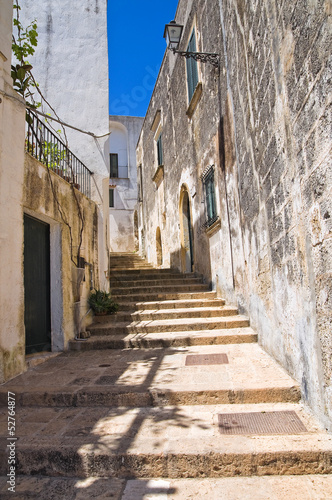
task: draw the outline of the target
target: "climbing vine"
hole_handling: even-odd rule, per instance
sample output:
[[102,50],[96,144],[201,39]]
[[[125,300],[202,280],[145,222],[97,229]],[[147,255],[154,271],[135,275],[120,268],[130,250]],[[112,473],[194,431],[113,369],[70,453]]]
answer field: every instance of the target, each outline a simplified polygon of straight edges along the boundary
[[33,97],[34,93],[32,89],[37,84],[32,79],[31,72],[32,66],[28,61],[28,57],[33,55],[37,46],[37,39],[38,35],[37,28],[37,21],[35,20],[26,28],[21,24],[19,13],[21,9],[17,1],[13,4],[14,14],[13,22],[15,33],[13,31],[12,40],[12,51],[17,63],[11,65],[11,75],[13,79],[13,83],[14,89],[26,99],[31,98],[33,107],[38,107],[41,103],[35,104]]

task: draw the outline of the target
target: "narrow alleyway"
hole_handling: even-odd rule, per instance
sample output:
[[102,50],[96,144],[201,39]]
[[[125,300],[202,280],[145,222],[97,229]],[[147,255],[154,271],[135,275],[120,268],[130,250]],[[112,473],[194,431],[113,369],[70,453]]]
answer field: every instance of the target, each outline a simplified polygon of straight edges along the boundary
[[[111,258],[111,286],[113,297],[121,306],[117,315],[96,318],[90,329],[91,337],[84,341],[71,341],[69,351],[32,368],[0,388],[1,414],[0,497],[4,499],[112,499],[125,500],[170,499],[281,500],[292,496],[293,500],[332,499],[332,437],[321,428],[301,403],[299,385],[259,346],[257,336],[247,317],[239,315],[236,308],[228,306],[193,273],[183,275],[171,269],[154,269],[137,256],[122,254]],[[7,443],[13,444],[15,463],[15,493],[8,491],[8,462],[11,451]],[[8,390],[15,401],[15,436],[8,436]]]

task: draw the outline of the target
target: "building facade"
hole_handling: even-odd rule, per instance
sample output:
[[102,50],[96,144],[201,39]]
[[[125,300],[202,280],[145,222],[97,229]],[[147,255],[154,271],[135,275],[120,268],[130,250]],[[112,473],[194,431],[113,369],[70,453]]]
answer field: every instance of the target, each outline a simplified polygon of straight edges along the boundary
[[139,202],[138,206],[140,252],[154,265],[201,273],[212,288],[250,317],[251,325],[257,330],[261,345],[301,384],[303,397],[326,427],[332,428],[332,398],[331,273],[332,269],[331,142],[331,8],[331,2],[297,2],[217,0],[179,0],[175,21],[184,26],[179,50],[218,53],[219,66],[190,59],[166,51],[140,136],[137,151]]
[[137,180],[136,147],[143,121],[142,117],[110,116],[110,130],[111,134],[108,141],[110,161],[109,184],[109,228],[110,238],[109,242],[111,252],[133,252],[138,250],[138,241],[137,228],[138,220],[135,208],[137,201]]
[[[42,352],[59,352],[67,349],[69,340],[80,334],[91,320],[87,299],[91,287],[104,288],[108,285],[108,244],[105,238],[106,231],[102,193],[103,184],[108,193],[108,168],[98,146],[95,163],[89,144],[97,140],[81,133],[78,156],[81,160],[86,147],[92,156],[84,158],[90,172],[76,164],[76,160],[65,151],[56,138],[44,130],[47,121],[26,120],[26,107],[24,99],[14,90],[11,75],[13,4],[5,0],[0,0],[0,228],[0,256],[2,267],[0,278],[0,384],[25,371],[30,357]],[[49,82],[47,97],[50,99],[51,88],[55,81],[60,96],[58,112],[62,119],[70,121],[70,117],[65,116],[66,103],[61,100],[69,90],[73,72],[62,73],[63,67],[58,66],[56,75]],[[45,24],[39,20],[40,51],[37,46],[34,69],[40,68],[40,76],[44,76],[45,58],[49,60],[49,71],[53,70],[49,53],[42,50]],[[108,112],[105,129],[98,121],[92,107],[90,113],[93,132],[108,132]],[[50,4],[39,3],[40,18],[56,20],[54,15],[50,16]],[[104,92],[103,110],[108,108],[108,95]],[[76,11],[72,8],[68,13],[77,20]],[[77,116],[80,117],[82,105],[77,106]],[[33,20],[34,4],[28,19]],[[98,34],[106,40],[106,30]],[[81,102],[89,102],[80,93]],[[94,122],[101,128],[93,129]],[[26,25],[22,11],[21,21]],[[65,30],[63,19],[60,29]],[[96,173],[95,183],[91,171]],[[84,78],[83,69],[80,78]],[[44,89],[40,79],[40,88]]]
[[[34,55],[28,59],[33,67],[33,74],[47,103],[43,101],[41,110],[54,116],[54,110],[61,120],[80,130],[64,127],[55,122],[49,121],[55,130],[60,130],[60,137],[62,141],[68,140],[69,148],[93,173],[91,198],[97,203],[99,210],[99,233],[103,235],[103,243],[99,245],[100,280],[106,288],[105,272],[108,268],[108,195],[108,178],[109,160],[107,146],[109,128],[108,93],[107,4],[107,0],[65,0],[59,3],[30,0],[21,1],[20,19],[24,26],[28,26],[33,20],[37,20],[38,44]],[[42,102],[39,93],[34,92],[36,102]],[[89,132],[95,135],[84,134],[78,130]]]

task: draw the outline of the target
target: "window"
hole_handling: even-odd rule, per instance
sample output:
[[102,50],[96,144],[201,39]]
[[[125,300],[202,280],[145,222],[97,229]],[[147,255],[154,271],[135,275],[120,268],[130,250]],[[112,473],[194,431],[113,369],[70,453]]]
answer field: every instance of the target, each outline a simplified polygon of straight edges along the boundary
[[109,189],[109,206],[110,208],[114,208],[114,189]]
[[163,159],[162,142],[162,135],[161,132],[157,140],[157,152],[158,166],[164,165],[163,164]]
[[[187,74],[188,96],[190,102],[193,96],[195,90],[198,83],[198,70],[197,61],[190,57],[186,60]],[[187,49],[188,52],[197,52],[196,42],[195,29],[193,29]]]
[[111,153],[110,156],[110,177],[117,178],[118,178],[118,154]]
[[217,219],[216,200],[215,195],[214,174],[214,170],[213,165],[206,170],[202,177],[204,187],[206,203],[206,215],[207,219],[205,225],[206,227],[210,227]]

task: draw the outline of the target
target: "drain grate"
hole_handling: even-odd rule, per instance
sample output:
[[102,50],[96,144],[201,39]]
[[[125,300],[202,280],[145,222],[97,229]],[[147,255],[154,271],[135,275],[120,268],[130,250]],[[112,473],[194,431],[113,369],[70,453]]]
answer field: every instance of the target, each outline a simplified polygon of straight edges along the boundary
[[222,353],[218,354],[209,354],[191,355],[187,355],[185,364],[186,366],[203,365],[229,364],[228,363],[228,358],[226,354]]
[[99,365],[99,367],[109,367],[112,365],[108,364],[103,364]]
[[219,431],[223,434],[293,434],[308,432],[306,428],[294,411],[273,411],[271,412],[234,413],[228,414],[219,414],[218,419]]
[[98,379],[95,381],[95,385],[111,385],[115,383],[117,381],[118,377],[119,376],[109,376],[105,375],[107,376],[102,376]]

